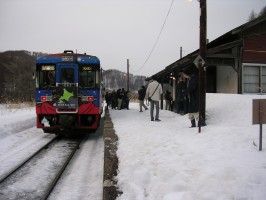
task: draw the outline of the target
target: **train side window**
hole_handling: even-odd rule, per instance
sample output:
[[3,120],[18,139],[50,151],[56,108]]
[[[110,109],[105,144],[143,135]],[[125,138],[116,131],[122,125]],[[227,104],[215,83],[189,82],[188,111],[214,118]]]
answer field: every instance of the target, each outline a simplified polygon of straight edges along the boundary
[[100,83],[100,72],[98,71],[96,71],[96,76],[95,74],[96,80],[95,81],[96,87],[99,87]]

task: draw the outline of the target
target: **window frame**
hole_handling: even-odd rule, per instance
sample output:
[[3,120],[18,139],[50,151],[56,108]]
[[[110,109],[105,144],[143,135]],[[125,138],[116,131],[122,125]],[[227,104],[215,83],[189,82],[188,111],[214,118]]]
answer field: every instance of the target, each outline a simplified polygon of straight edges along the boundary
[[[254,63],[243,63],[242,66],[242,94],[266,94],[266,64]],[[247,91],[246,93],[246,87],[248,83],[246,83],[245,78],[246,80],[246,76],[245,69],[248,67],[257,67],[259,70],[257,75],[255,74],[254,76],[258,76],[258,79],[257,84],[255,83],[249,83],[251,84],[255,84],[257,85],[258,89],[257,92],[255,87],[250,89],[255,89],[256,92]]]

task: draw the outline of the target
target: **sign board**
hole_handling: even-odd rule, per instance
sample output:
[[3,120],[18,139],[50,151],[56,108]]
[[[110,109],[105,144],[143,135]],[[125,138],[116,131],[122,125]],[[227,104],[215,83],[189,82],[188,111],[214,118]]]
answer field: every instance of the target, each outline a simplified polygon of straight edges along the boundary
[[253,99],[253,124],[259,124],[260,126],[259,144],[259,151],[263,150],[262,149],[262,124],[265,124],[266,122],[266,99]]
[[205,65],[205,61],[203,59],[199,54],[194,61],[193,63],[194,63],[197,68],[199,68],[199,63],[200,59],[202,64],[200,65],[204,66]]
[[266,99],[253,99],[253,110],[252,123],[255,124],[266,124]]

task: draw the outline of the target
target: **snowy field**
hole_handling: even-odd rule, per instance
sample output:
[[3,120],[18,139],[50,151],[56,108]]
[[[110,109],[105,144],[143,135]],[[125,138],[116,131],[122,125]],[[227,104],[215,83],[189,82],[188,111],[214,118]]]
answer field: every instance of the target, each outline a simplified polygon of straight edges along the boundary
[[[263,138],[263,150],[259,152],[259,125],[252,125],[252,99],[266,98],[266,96],[254,95],[207,94],[207,127],[203,127],[200,134],[197,128],[187,128],[191,125],[186,115],[181,116],[167,110],[160,110],[160,116],[161,122],[150,122],[149,110],[140,113],[137,103],[130,103],[130,110],[109,110],[116,133],[119,137],[118,146],[119,169],[117,178],[119,189],[124,192],[117,200],[266,200],[266,142]],[[100,155],[92,157],[81,150],[75,159],[75,165],[68,170],[61,185],[56,190],[56,194],[50,199],[91,199],[100,200],[102,195],[102,182],[103,178],[100,170],[103,165],[103,152],[92,152],[96,145],[95,140],[100,138],[96,136],[84,144],[85,151]],[[34,140],[36,145],[38,137],[40,142],[52,137],[35,128],[35,108],[15,109],[7,109],[0,106],[0,152],[7,152],[8,145],[15,144],[14,148],[22,147],[29,140],[35,136]],[[92,179],[97,185],[91,186],[86,184],[86,179]],[[98,165],[94,168],[90,166],[92,161]],[[99,149],[103,149],[102,143],[97,144]],[[0,161],[7,155],[0,154]],[[75,179],[74,173],[78,173],[78,180]],[[263,126],[263,136],[266,131]],[[0,165],[0,172],[4,169]],[[92,172],[88,177],[88,171]]]
[[[187,115],[181,116],[169,111],[161,110],[160,115],[161,122],[150,121],[149,110],[143,112],[139,112],[138,104],[130,104],[130,110],[111,110],[110,113],[116,133],[119,138],[118,148],[119,170],[117,178],[119,187],[124,193],[117,199],[122,200],[266,200],[266,138],[263,139],[263,150],[259,151],[259,125],[252,125],[252,99],[257,99],[266,98],[266,96],[256,95],[207,94],[206,105],[207,123],[207,127],[203,127],[200,134],[197,128],[188,128],[190,125]],[[263,128],[263,136],[266,132],[265,125]]]

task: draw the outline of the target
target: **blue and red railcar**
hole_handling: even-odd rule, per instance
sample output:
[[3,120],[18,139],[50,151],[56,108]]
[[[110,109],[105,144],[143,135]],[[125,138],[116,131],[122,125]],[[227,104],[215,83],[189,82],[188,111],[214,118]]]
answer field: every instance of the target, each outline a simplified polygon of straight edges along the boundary
[[101,82],[101,72],[100,61],[97,57],[84,54],[78,54],[71,51],[64,51],[64,53],[47,55],[37,58],[36,63],[36,71],[35,75],[36,81],[36,99],[37,128],[41,128],[48,133],[59,133],[64,130],[96,130],[99,126],[102,109]]

